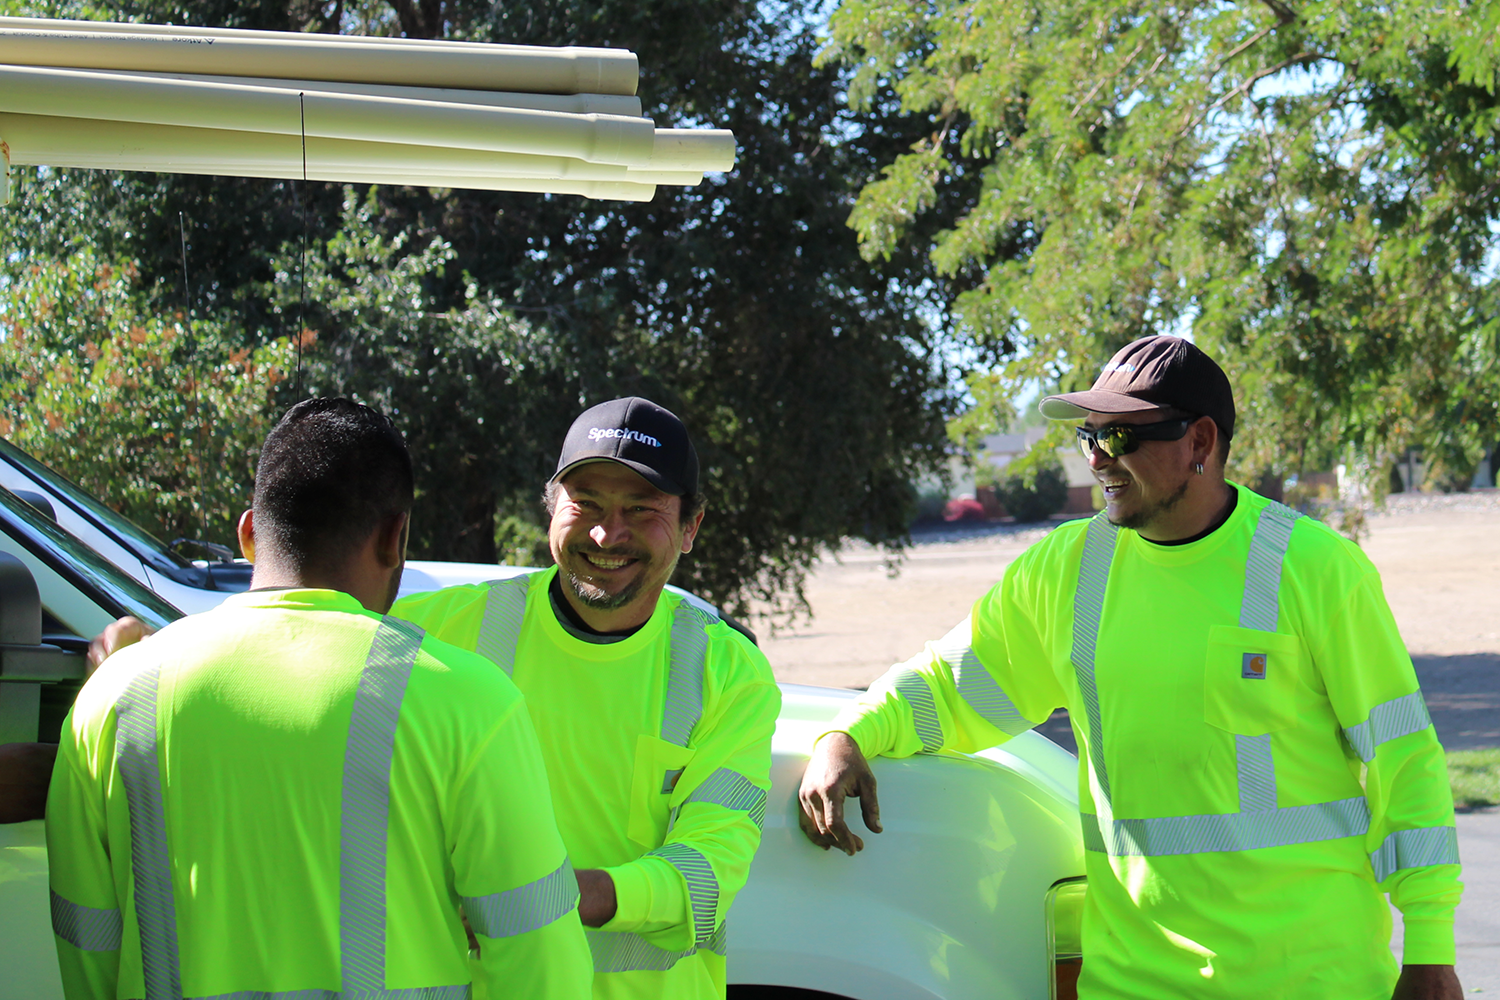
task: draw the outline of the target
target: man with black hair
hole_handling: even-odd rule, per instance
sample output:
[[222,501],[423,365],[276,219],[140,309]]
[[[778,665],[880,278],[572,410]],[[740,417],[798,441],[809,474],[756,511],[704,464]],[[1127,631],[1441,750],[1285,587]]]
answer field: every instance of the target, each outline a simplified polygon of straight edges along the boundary
[[[267,437],[257,470],[253,505],[238,524],[241,547],[255,565],[251,590],[109,657],[82,690],[64,730],[46,810],[54,925],[66,995],[72,998],[298,995],[465,997],[471,994],[578,1000],[590,993],[591,962],[577,912],[578,887],[557,829],[537,739],[521,693],[487,660],[425,635],[408,622],[386,615],[401,577],[413,491],[411,461],[401,436],[384,415],[347,399],[315,399],[296,404]],[[478,959],[470,962],[460,907],[478,940]]]
[[726,995],[725,914],[745,881],[759,840],[769,784],[770,745],[781,698],[764,655],[728,621],[665,587],[681,555],[691,550],[704,516],[697,455],[684,425],[674,414],[646,399],[632,397],[599,404],[578,417],[567,435],[556,469],[544,492],[554,567],[498,581],[403,598],[392,610],[444,639],[487,656],[523,690],[541,741],[563,839],[579,869],[580,909],[593,957],[595,997],[640,1000],[699,1000]]

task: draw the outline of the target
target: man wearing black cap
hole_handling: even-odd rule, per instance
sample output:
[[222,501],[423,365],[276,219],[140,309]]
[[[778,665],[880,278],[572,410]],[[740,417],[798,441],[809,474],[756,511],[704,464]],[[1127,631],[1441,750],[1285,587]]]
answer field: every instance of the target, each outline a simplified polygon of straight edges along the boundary
[[753,642],[705,607],[664,589],[681,554],[690,551],[704,515],[696,452],[680,419],[649,400],[633,397],[596,405],[574,421],[545,494],[554,567],[480,585],[456,587],[400,600],[391,611],[455,645],[480,652],[506,671],[525,695],[550,777],[559,830],[577,871],[583,920],[595,962],[595,997],[685,1000],[726,995],[724,913],[745,881],[760,835],[769,781],[770,746],[781,699],[768,664]]
[[[1088,391],[1047,397],[1040,408],[1051,419],[1083,419],[1076,437],[1106,497],[1100,516],[1060,526],[1008,567],[1003,579],[956,629],[880,679],[818,742],[801,787],[804,829],[816,843],[854,853],[864,846],[843,820],[843,798],[858,795],[867,828],[880,832],[874,778],[865,759],[947,749],[971,752],[1001,744],[1067,706],[1080,750],[1079,785],[1088,885],[1078,997],[1153,1000],[1164,997],[1383,1000],[1388,997],[1457,1000],[1463,995],[1454,972],[1453,916],[1461,891],[1453,816],[1444,760],[1375,569],[1356,547],[1317,522],[1223,479],[1235,412],[1229,382],[1218,365],[1185,339],[1152,336],[1123,347]],[[1389,949],[1391,925],[1386,893],[1404,916],[1404,966],[1398,970]]]

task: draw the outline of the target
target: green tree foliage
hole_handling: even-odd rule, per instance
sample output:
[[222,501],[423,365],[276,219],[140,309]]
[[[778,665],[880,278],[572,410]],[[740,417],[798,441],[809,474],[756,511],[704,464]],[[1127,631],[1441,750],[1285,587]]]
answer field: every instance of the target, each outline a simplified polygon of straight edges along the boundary
[[270,395],[293,359],[293,347],[284,341],[252,348],[238,346],[244,336],[217,326],[157,312],[141,292],[134,264],[108,264],[86,249],[56,262],[34,262],[0,281],[0,433],[47,464],[63,470],[126,516],[164,537],[233,537],[234,521],[250,500],[255,456],[269,427]]
[[842,71],[815,65],[817,4],[800,0],[751,6],[729,0],[544,0],[519,6],[464,0],[311,4],[298,0],[120,1],[111,16],[236,27],[350,31],[527,43],[625,46],[641,55],[643,106],[658,123],[731,127],[740,145],[736,170],[693,189],[661,189],[650,204],[618,204],[567,197],[385,188],[355,200],[356,223],[338,187],[269,181],[146,175],[100,175],[60,191],[56,175],[27,174],[22,195],[32,219],[51,195],[86,203],[81,228],[54,217],[13,238],[30,253],[54,252],[100,231],[141,264],[145,285],[179,304],[182,230],[186,231],[193,306],[204,316],[232,316],[256,343],[296,335],[304,324],[293,297],[305,207],[310,230],[306,326],[316,338],[301,387],[353,392],[393,407],[423,456],[416,556],[492,561],[537,539],[538,495],[571,418],[588,405],[615,395],[644,394],[679,412],[693,429],[703,461],[711,516],[675,580],[740,613],[752,597],[783,609],[796,606],[805,569],[820,552],[850,535],[899,549],[916,500],[910,482],[942,465],[946,422],[958,406],[938,351],[943,333],[928,322],[962,286],[935,274],[923,253],[897,251],[874,267],[863,260],[845,222],[860,185],[918,135],[893,105],[872,123],[857,122],[843,103]]
[[[1495,92],[1500,4],[1403,0],[1389,5],[1192,2],[1166,6],[1105,0],[1047,4],[991,0],[843,0],[833,16],[826,58],[852,68],[851,103],[859,109],[894,101],[928,133],[885,164],[880,177],[864,187],[849,221],[871,261],[917,247],[941,273],[967,284],[954,305],[962,335],[996,355],[970,379],[977,405],[960,429],[972,431],[1008,418],[1019,391],[1037,382],[1081,389],[1115,349],[1139,335],[1187,330],[1231,371],[1243,417],[1233,459],[1246,479],[1360,459],[1378,488],[1393,453],[1409,443],[1425,446],[1459,480],[1497,435],[1497,325],[1494,224],[1500,215],[1500,107]],[[951,191],[971,191],[952,209]]]

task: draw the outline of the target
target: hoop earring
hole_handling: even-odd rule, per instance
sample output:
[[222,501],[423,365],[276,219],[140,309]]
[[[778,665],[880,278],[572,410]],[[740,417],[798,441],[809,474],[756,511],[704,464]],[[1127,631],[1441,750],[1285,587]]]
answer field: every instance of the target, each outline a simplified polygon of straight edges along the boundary
[[1202,463],[1196,463],[1194,467],[1196,474],[1202,475],[1204,471],[1204,467]]

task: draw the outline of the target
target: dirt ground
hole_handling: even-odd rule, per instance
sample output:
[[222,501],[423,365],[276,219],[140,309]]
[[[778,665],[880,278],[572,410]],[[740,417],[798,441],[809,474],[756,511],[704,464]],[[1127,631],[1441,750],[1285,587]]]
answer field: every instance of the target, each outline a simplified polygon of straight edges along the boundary
[[[1500,746],[1500,492],[1445,496],[1392,496],[1385,512],[1372,514],[1363,548],[1381,572],[1387,597],[1414,659],[1440,737],[1449,749]],[[785,682],[861,688],[963,619],[972,603],[1000,578],[1005,566],[1050,528],[990,524],[918,533],[896,576],[889,575],[881,552],[857,545],[817,565],[806,590],[815,617],[791,629],[769,634],[765,621],[754,622],[777,678]],[[1055,723],[1046,727],[1047,734],[1071,745],[1071,734]]]

